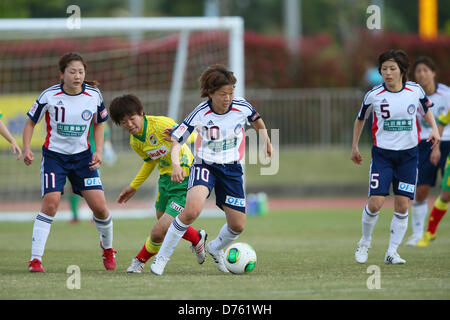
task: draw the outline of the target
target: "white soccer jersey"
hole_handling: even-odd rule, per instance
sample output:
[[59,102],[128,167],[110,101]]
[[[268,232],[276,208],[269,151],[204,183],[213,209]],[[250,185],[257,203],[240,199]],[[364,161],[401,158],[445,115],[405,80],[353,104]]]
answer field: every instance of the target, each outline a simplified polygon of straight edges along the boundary
[[210,100],[201,103],[187,116],[183,122],[172,131],[171,135],[181,143],[185,142],[195,128],[198,133],[196,144],[196,157],[210,163],[217,163],[221,164],[240,161],[243,158],[245,150],[245,125],[255,121],[261,117],[248,101],[242,98],[234,98],[227,112],[223,114],[218,114],[213,111]]
[[370,114],[373,113],[372,131],[373,141],[374,145],[380,148],[390,150],[405,150],[410,149],[418,145],[419,141],[419,128],[417,124],[417,113],[424,115],[433,104],[419,85],[413,82],[406,82],[401,91],[397,92],[392,92],[388,91],[384,84],[376,86],[365,95],[358,117],[359,120],[367,119]]
[[[435,92],[429,96],[430,100],[433,102],[434,106],[430,109],[435,117],[436,121],[441,114],[447,114],[450,108],[450,88],[443,84],[437,83]],[[420,114],[418,117],[419,121],[419,125],[420,135],[421,140],[427,140],[432,130],[430,126]],[[450,126],[446,126],[444,129],[443,134],[441,138],[442,141],[450,141]]]
[[89,131],[92,121],[99,123],[107,120],[109,116],[103,102],[102,96],[99,90],[86,84],[83,84],[81,93],[75,95],[71,95],[64,92],[62,84],[58,84],[43,91],[39,97],[30,109],[27,114],[31,120],[38,124],[45,115],[46,130],[47,134],[44,144],[44,147],[52,151],[64,154],[76,154],[84,151],[89,148]]

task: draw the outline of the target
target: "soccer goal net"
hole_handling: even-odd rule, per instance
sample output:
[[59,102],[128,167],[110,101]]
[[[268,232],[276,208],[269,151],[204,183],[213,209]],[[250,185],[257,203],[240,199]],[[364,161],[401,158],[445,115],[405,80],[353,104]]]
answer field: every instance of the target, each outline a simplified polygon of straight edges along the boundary
[[[67,19],[0,19],[0,110],[3,121],[21,146],[23,126],[27,118],[26,113],[43,90],[59,82],[58,59],[66,52],[79,52],[88,64],[86,80],[98,80],[107,108],[114,97],[127,93],[136,94],[143,103],[147,115],[165,115],[180,121],[201,101],[198,80],[201,73],[208,65],[218,63],[226,65],[234,72],[238,80],[235,96],[242,96],[244,92],[244,72],[243,21],[240,17],[204,18],[81,18],[78,25],[71,25]],[[41,148],[46,132],[45,126],[42,122],[36,126],[32,142],[36,161],[27,168],[22,161],[16,161],[6,140],[0,137],[0,211],[13,201],[21,205],[40,201],[40,170]],[[124,187],[130,183],[140,168],[142,161],[129,147],[129,134],[109,121],[110,137],[113,149],[117,156],[114,162],[108,164],[107,158],[101,169],[101,176],[107,199],[113,202]],[[141,187],[133,200],[153,200],[158,172],[154,173]],[[66,186],[66,194],[71,188]]]

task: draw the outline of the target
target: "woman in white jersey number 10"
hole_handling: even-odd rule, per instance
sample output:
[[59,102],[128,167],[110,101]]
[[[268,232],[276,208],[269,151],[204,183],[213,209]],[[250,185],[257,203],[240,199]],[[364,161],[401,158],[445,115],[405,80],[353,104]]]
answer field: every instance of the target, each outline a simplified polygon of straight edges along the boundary
[[432,141],[431,149],[439,145],[440,138],[437,126],[433,115],[430,109],[433,105],[421,87],[416,83],[407,81],[409,62],[406,54],[401,50],[390,50],[381,54],[378,59],[379,65],[379,70],[385,82],[366,93],[359,113],[354,125],[353,141],[351,159],[355,164],[361,164],[362,158],[358,148],[358,143],[365,120],[371,113],[373,117],[372,130],[373,136],[372,159],[370,167],[369,200],[362,213],[362,235],[355,253],[355,258],[358,263],[365,263],[368,258],[368,251],[371,245],[372,232],[392,183],[394,194],[394,214],[390,227],[390,241],[384,260],[386,264],[402,264],[407,262],[398,255],[397,250],[407,230],[409,201],[414,199],[417,178],[419,133],[417,121],[418,111],[432,128],[427,141]]
[[175,182],[182,182],[184,178],[184,172],[180,166],[179,154],[181,146],[195,129],[200,133],[196,143],[195,159],[190,171],[185,208],[174,220],[168,230],[160,250],[151,266],[151,272],[161,276],[165,267],[176,246],[186,230],[201,213],[206,199],[214,187],[216,196],[216,205],[226,213],[226,222],[221,229],[217,238],[207,244],[206,249],[214,260],[218,269],[223,272],[228,272],[224,264],[223,255],[223,250],[228,244],[237,239],[244,228],[246,219],[245,210],[246,205],[242,175],[242,168],[239,162],[243,158],[245,147],[245,125],[249,123],[262,134],[265,144],[266,156],[272,157],[272,148],[264,122],[249,102],[242,98],[234,97],[234,87],[236,79],[232,72],[221,65],[212,65],[203,72],[200,78],[201,92],[202,97],[209,98],[197,106],[171,133],[172,144],[171,151],[173,170],[171,178]]
[[[113,231],[113,223],[107,207],[103,189],[98,170],[102,162],[102,156],[104,133],[103,122],[109,118],[100,92],[95,86],[99,83],[85,81],[86,64],[81,56],[76,53],[67,53],[61,57],[59,61],[60,83],[43,91],[27,114],[28,118],[24,128],[23,136],[24,162],[28,167],[34,160],[34,155],[30,148],[30,144],[35,125],[45,117],[47,135],[42,150],[41,179],[42,202],[40,211],[34,222],[31,256],[29,267],[29,272],[43,272],[42,258],[52,222],[57,210],[67,177],[71,183],[73,192],[83,196],[93,213],[94,223],[100,234],[100,245],[103,251],[103,263],[106,269],[113,270],[116,266],[115,252],[112,247]],[[90,125],[93,125],[94,139],[97,150],[92,155],[88,140]]]

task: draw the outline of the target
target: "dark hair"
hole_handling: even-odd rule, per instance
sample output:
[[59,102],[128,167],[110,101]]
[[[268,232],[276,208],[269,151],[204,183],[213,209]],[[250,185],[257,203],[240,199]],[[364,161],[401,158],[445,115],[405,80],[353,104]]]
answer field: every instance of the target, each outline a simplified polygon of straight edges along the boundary
[[116,125],[120,125],[120,121],[126,116],[131,116],[136,114],[139,115],[145,115],[142,104],[138,97],[132,94],[126,94],[119,97],[114,98],[111,103],[109,107],[109,114],[112,120]]
[[[75,52],[71,52],[64,54],[60,59],[58,64],[59,66],[59,71],[63,74],[68,65],[71,61],[81,61],[83,65],[86,72],[87,68],[87,64],[86,63],[79,53]],[[99,84],[99,82],[95,80],[92,81],[84,80],[84,82],[96,88]]]
[[437,69],[435,64],[432,59],[428,57],[423,56],[418,58],[417,59],[414,63],[413,67],[413,71],[414,73],[416,69],[419,64],[423,64],[425,65],[431,70],[435,72],[436,72]]
[[391,49],[380,54],[378,58],[378,69],[381,75],[381,67],[384,62],[390,60],[392,60],[396,62],[402,74],[402,82],[405,83],[408,79],[408,74],[409,62],[408,58],[406,54],[403,50],[397,50]]
[[219,64],[215,64],[208,67],[201,75],[199,79],[200,85],[201,97],[207,97],[214,92],[220,88],[227,85],[234,85],[237,81],[233,73],[234,72],[229,71],[225,66]]

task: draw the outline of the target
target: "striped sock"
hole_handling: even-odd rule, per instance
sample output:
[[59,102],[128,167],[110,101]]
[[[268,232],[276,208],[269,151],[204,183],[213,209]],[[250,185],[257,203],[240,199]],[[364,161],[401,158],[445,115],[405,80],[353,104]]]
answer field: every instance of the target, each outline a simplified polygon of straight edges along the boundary
[[101,244],[104,249],[109,249],[113,247],[113,224],[112,217],[110,214],[109,217],[103,220],[95,217],[95,215],[93,218],[94,224],[99,232]]
[[41,212],[36,216],[33,228],[32,243],[31,256],[31,260],[36,259],[42,261],[42,257],[45,249],[45,245],[50,231],[51,225],[53,221],[53,217],[47,215]]
[[438,197],[435,202],[434,206],[430,214],[427,231],[431,232],[433,235],[436,232],[438,225],[442,218],[445,214],[448,208],[449,204],[444,202]]
[[168,230],[165,236],[164,240],[158,253],[158,256],[170,257],[175,249],[178,243],[185,233],[189,226],[184,224],[180,221],[178,215],[173,221]]
[[389,253],[393,253],[396,252],[398,247],[401,243],[406,232],[408,224],[408,211],[404,214],[403,214],[395,212],[391,223],[390,232],[391,232],[388,251]]
[[159,252],[162,243],[160,243],[152,242],[150,237],[148,237],[144,245],[141,250],[136,257],[139,260],[144,263],[145,263],[152,257]]

